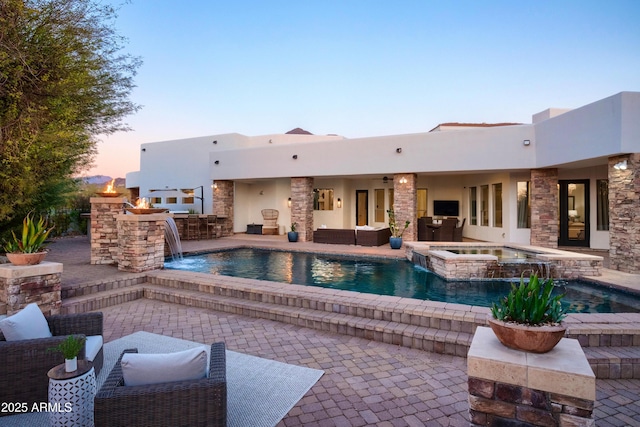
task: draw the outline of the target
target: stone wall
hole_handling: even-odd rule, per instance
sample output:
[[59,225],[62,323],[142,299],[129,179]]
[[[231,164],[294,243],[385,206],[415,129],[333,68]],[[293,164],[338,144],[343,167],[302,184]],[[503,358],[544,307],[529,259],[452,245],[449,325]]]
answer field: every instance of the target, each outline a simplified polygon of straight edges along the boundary
[[[640,213],[640,152],[630,155],[613,157],[609,159],[608,168],[609,190],[609,210],[610,268],[629,273],[640,274]],[[627,161],[627,169],[615,169],[614,165],[625,160]]]
[[118,242],[117,225],[116,217],[124,212],[123,206],[125,199],[122,197],[94,197],[90,198],[91,208],[90,234],[91,250],[90,264],[117,264]]
[[0,302],[2,309],[1,314],[12,315],[24,308],[27,304],[37,303],[43,313],[47,315],[60,314],[61,304],[61,278],[63,267],[61,263],[45,262],[37,265],[27,266],[15,266],[11,264],[0,264]]
[[217,221],[221,230],[221,236],[230,236],[234,234],[234,224],[233,220],[234,216],[234,182],[226,180],[216,180],[213,191],[213,198],[214,214],[218,216],[218,220]]
[[299,241],[304,242],[309,242],[313,240],[313,231],[314,227],[313,220],[313,186],[314,182],[313,178],[301,177],[291,178],[291,223],[297,223],[296,231],[298,232]]
[[132,272],[140,272],[164,268],[164,231],[166,219],[169,214],[161,213],[160,214],[138,215],[119,214],[117,218],[118,242],[118,270]]
[[417,197],[416,193],[417,175],[412,173],[398,174],[394,175],[394,205],[393,207],[397,223],[399,227],[404,227],[405,221],[409,219],[410,223],[403,236],[403,240],[410,241],[417,241]]
[[536,170],[531,170],[531,219],[530,244],[534,246],[538,246],[550,248],[558,248],[559,225],[558,210],[558,173],[557,169],[538,169]]

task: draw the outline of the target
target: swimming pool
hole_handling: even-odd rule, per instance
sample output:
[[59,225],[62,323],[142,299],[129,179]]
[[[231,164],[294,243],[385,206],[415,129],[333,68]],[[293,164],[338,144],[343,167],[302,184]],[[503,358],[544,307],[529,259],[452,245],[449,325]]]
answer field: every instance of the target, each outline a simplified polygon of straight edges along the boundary
[[[447,281],[428,271],[402,259],[356,258],[330,255],[242,248],[186,257],[181,261],[165,261],[165,268],[280,282],[311,286],[316,286],[376,294],[455,303],[488,307],[509,291],[512,282],[503,280],[465,281]],[[578,281],[563,282],[557,286],[557,293],[566,292],[564,303],[570,312],[583,313],[609,313],[640,312],[640,298],[626,293]]]

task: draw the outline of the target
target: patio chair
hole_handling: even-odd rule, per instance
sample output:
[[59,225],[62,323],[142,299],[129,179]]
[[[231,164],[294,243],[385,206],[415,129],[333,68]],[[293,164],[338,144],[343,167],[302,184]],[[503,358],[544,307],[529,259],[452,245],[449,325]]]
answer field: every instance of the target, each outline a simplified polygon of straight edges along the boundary
[[199,215],[195,214],[189,214],[187,220],[187,240],[192,240],[200,238],[200,224]]
[[217,227],[218,229],[217,220],[217,216],[215,215],[208,215],[206,220],[207,232],[207,238],[211,239],[212,238],[217,238]]
[[225,343],[219,342],[211,345],[209,374],[207,378],[146,385],[125,386],[122,370],[122,358],[125,353],[137,353],[137,348],[124,351],[94,399],[94,419],[96,427],[107,426],[112,427],[123,426],[214,426],[227,427],[227,396]]
[[433,223],[432,217],[419,217],[418,220],[418,241],[429,241],[433,240],[433,228],[428,226]]
[[463,221],[459,227],[454,228],[453,237],[453,241],[460,242],[464,241],[462,236],[463,230],[466,220],[464,217]]
[[279,215],[279,211],[274,209],[263,209],[261,212],[263,217],[263,221],[262,232],[263,235],[279,235],[278,229],[279,227],[277,221]]
[[434,230],[433,237],[433,241],[453,241],[453,234],[457,224],[457,219],[453,218],[442,219],[442,224]]
[[[17,402],[26,403],[30,409],[33,405],[48,401],[48,389],[49,381],[47,372],[52,368],[65,362],[62,353],[49,350],[60,344],[69,335],[74,335],[78,337],[102,336],[103,330],[103,316],[101,312],[86,313],[63,315],[54,315],[45,317],[51,333],[52,337],[19,340],[15,341],[7,341],[4,334],[0,331],[0,402]],[[93,360],[94,369],[97,375],[100,371],[103,363],[103,351],[101,345]],[[77,358],[81,359],[86,358],[85,350],[86,343]],[[11,412],[0,411],[0,416],[11,415]]]

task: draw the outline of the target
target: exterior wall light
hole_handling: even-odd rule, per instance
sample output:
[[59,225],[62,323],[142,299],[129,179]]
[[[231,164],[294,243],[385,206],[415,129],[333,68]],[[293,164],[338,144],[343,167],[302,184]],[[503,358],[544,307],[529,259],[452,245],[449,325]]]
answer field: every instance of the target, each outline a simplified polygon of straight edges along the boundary
[[297,156],[299,155],[295,154],[291,157],[295,160],[299,157]]
[[290,209],[291,208],[292,202],[292,200],[290,196],[287,201],[287,205]]
[[146,148],[142,148],[141,150],[142,152],[146,152]]
[[337,208],[342,208],[342,203],[341,198],[338,198],[337,201]]
[[406,178],[403,176],[399,181],[400,184],[406,184],[408,182]]
[[215,160],[214,164],[217,165],[219,164],[219,160]]
[[213,144],[217,144],[218,141],[217,140],[213,140],[212,142]]
[[218,184],[214,182],[211,186],[211,188],[216,189],[218,188],[217,185]]
[[626,170],[628,166],[626,158],[625,160],[619,162],[614,165],[614,169],[619,170]]
[[400,147],[398,148],[396,148],[396,153],[398,153],[398,154],[402,152],[402,148]]
[[525,146],[529,146],[531,144],[530,140],[526,139],[528,140],[523,140],[523,145]]

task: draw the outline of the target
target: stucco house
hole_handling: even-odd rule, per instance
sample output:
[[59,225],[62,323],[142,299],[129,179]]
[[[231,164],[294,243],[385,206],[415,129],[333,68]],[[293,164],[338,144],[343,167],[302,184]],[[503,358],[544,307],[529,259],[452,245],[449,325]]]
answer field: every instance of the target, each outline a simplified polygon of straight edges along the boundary
[[[126,175],[127,187],[140,197],[149,196],[153,203],[176,211],[192,209],[218,215],[223,221],[225,233],[246,232],[248,224],[262,223],[261,209],[278,209],[280,233],[296,221],[301,240],[310,242],[317,227],[353,228],[357,225],[385,226],[388,220],[387,209],[394,208],[398,219],[412,221],[403,239],[417,240],[417,217],[455,216],[465,221],[464,236],[473,239],[503,243],[511,242],[545,247],[576,246],[610,250],[611,268],[640,274],[640,188],[640,92],[622,92],[576,109],[549,109],[534,115],[531,124],[479,124],[447,123],[423,133],[348,139],[337,135],[313,135],[298,128],[285,134],[249,136],[234,133],[141,144],[140,170]],[[160,197],[159,190],[175,190],[192,196]]]

